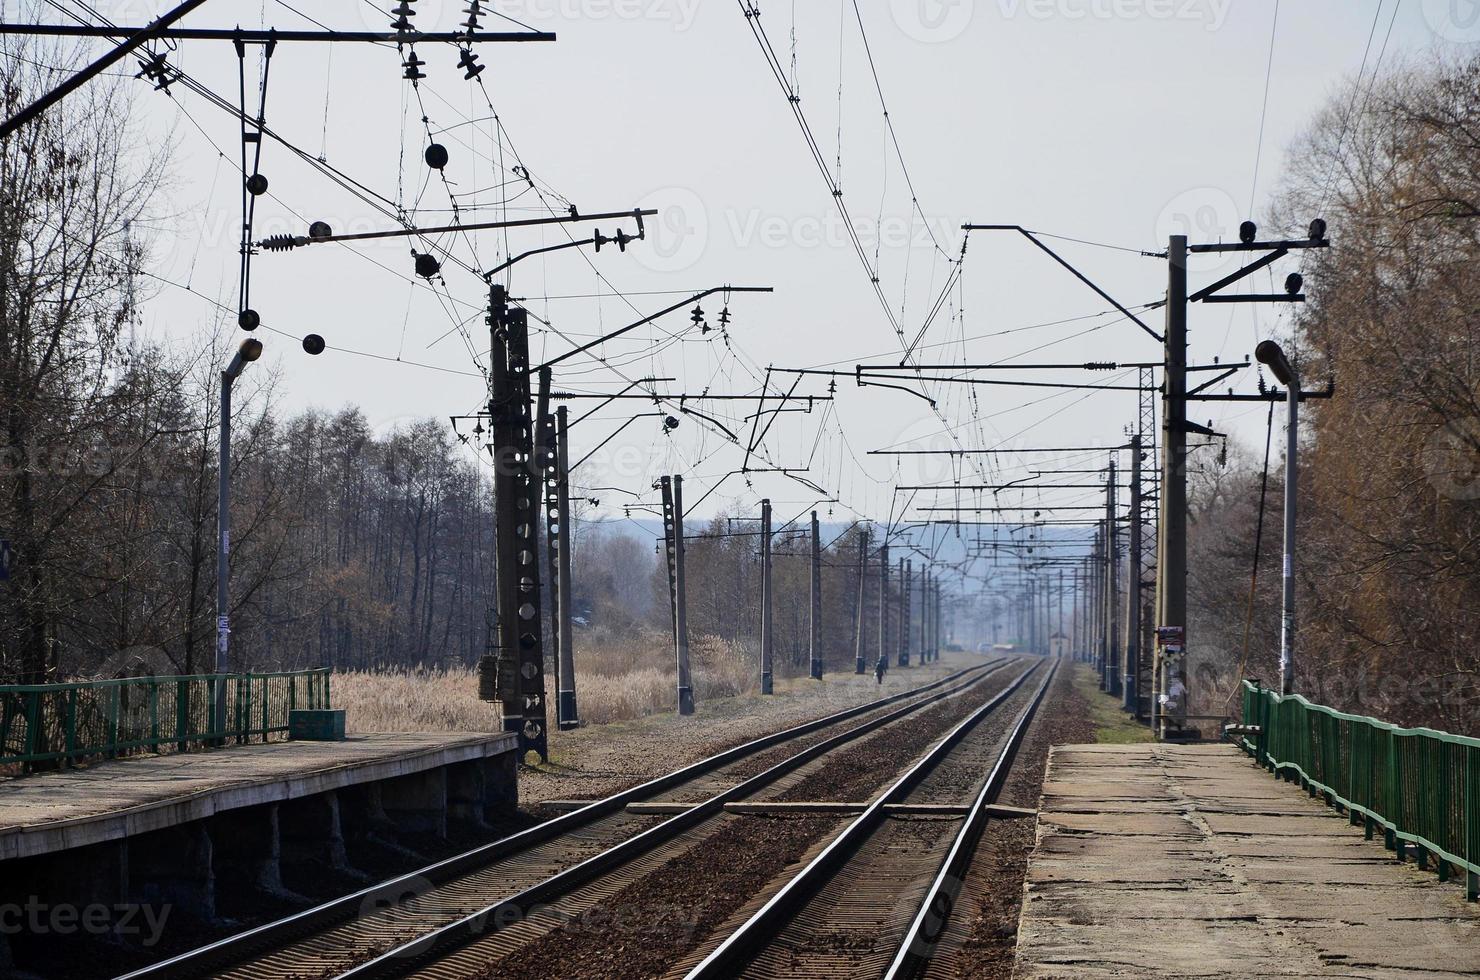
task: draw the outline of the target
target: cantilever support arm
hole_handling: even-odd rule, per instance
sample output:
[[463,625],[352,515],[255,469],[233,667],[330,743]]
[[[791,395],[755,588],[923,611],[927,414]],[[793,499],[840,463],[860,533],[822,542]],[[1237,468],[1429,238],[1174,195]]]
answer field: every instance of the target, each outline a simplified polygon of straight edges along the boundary
[[858,372],[855,376],[855,380],[858,387],[865,387],[869,386],[889,388],[905,392],[927,401],[933,408],[937,405],[937,401],[924,393],[901,385],[887,383],[879,381],[865,381],[862,373]]
[[981,230],[988,231],[1016,231],[1042,250],[1103,299],[1110,303],[1123,315],[1135,323],[1144,331],[1159,343],[1164,343],[1164,337],[1074,267],[1039,239],[1030,231],[1019,225],[993,224],[982,225],[968,224],[962,226],[966,232]]
[[540,367],[551,367],[580,354],[585,353],[600,345],[656,320],[715,293],[774,293],[773,287],[746,287],[718,286],[697,293],[681,301],[558,356]]
[[80,88],[89,81],[142,45],[158,37],[171,25],[202,4],[205,0],[186,0],[147,25],[130,34],[110,51],[81,69],[56,87],[0,124],[0,139],[7,137]]

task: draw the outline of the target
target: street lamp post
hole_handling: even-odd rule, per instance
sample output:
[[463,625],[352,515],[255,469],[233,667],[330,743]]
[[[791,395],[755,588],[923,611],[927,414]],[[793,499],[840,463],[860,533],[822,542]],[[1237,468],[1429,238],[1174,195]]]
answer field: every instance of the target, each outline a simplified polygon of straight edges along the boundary
[[216,677],[213,684],[213,732],[224,739],[226,727],[226,675],[229,669],[228,653],[230,626],[229,581],[230,515],[230,484],[231,396],[233,384],[247,365],[260,357],[264,347],[260,341],[250,338],[243,341],[229,365],[221,374],[218,486],[217,642],[214,669]]
[[1293,694],[1295,643],[1295,610],[1294,561],[1296,545],[1297,439],[1298,406],[1300,397],[1299,378],[1280,346],[1272,341],[1263,341],[1256,347],[1255,358],[1270,368],[1280,382],[1286,386],[1287,434],[1284,509],[1282,581],[1283,585],[1280,666],[1280,688],[1282,694]]

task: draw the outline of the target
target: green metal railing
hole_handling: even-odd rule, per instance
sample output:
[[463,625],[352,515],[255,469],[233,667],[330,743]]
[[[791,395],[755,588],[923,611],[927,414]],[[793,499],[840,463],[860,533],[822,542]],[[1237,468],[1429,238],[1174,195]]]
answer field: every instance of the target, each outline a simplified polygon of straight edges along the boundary
[[1298,777],[1303,786],[1346,810],[1353,824],[1362,824],[1369,839],[1380,829],[1390,850],[1412,845],[1421,868],[1435,861],[1441,881],[1457,871],[1465,874],[1468,899],[1480,900],[1480,740],[1423,728],[1402,728],[1367,717],[1342,713],[1295,695],[1282,696],[1251,681],[1243,682],[1243,722],[1253,730],[1239,739],[1241,746],[1271,772],[1286,778]]
[[[289,712],[296,708],[328,708],[330,704],[330,670],[326,669],[277,673],[148,677],[57,684],[0,686],[0,767],[30,769],[38,763],[69,765],[90,757],[113,757],[146,752],[183,752],[208,745],[268,738],[288,730]],[[224,731],[214,730],[212,704],[219,685],[224,685],[227,707]]]

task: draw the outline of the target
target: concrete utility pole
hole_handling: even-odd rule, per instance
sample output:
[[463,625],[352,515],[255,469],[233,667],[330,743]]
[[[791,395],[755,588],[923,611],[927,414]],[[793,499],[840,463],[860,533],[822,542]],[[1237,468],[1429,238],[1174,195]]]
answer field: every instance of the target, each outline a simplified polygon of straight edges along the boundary
[[[1286,277],[1283,294],[1223,294],[1222,289],[1272,264],[1294,250],[1330,247],[1325,220],[1314,218],[1304,239],[1260,241],[1253,221],[1240,224],[1239,241],[1188,245],[1184,236],[1172,236],[1168,251],[1170,275],[1167,297],[1166,374],[1164,397],[1166,434],[1161,495],[1163,540],[1159,540],[1158,606],[1160,627],[1164,630],[1157,642],[1163,665],[1161,681],[1165,703],[1158,732],[1164,737],[1193,733],[1186,726],[1189,702],[1186,621],[1186,433],[1214,434],[1209,429],[1187,422],[1186,405],[1189,400],[1268,400],[1270,394],[1205,394],[1212,381],[1188,391],[1186,355],[1188,302],[1304,303],[1303,278],[1298,272]],[[1282,689],[1293,681],[1294,613],[1293,580],[1295,467],[1298,402],[1303,397],[1331,398],[1335,382],[1323,393],[1301,393],[1299,380],[1278,346],[1265,342],[1255,354],[1287,384],[1289,471],[1284,583],[1285,609],[1282,643],[1282,681]],[[1188,253],[1263,253],[1261,257],[1195,293],[1188,295],[1186,261]]]
[[1187,365],[1188,237],[1175,234],[1169,238],[1165,328],[1165,371],[1162,416],[1163,420],[1157,586],[1157,628],[1167,630],[1168,643],[1158,637],[1153,710],[1157,737],[1175,736],[1186,728],[1188,703],[1186,668],[1187,634],[1187,471],[1186,467],[1187,417]]
[[1106,568],[1107,596],[1106,612],[1107,622],[1106,672],[1107,692],[1113,695],[1121,694],[1121,666],[1119,620],[1119,585],[1118,578],[1119,564],[1116,507],[1118,500],[1117,485],[1117,462],[1113,452],[1109,462],[1106,496],[1107,559]]
[[929,617],[929,637],[927,647],[928,660],[932,662],[938,659],[940,642],[939,634],[940,620],[940,595],[939,584],[934,574],[932,574],[930,594]]
[[675,643],[678,714],[691,716],[694,712],[686,613],[686,576],[685,572],[682,488],[682,476],[660,478],[667,544],[670,592]]
[[879,643],[878,660],[886,670],[890,661],[889,652],[889,580],[890,562],[889,547],[887,543],[883,543],[880,548],[879,591],[878,625],[879,633]]
[[917,663],[922,665],[927,662],[929,610],[930,609],[929,590],[930,571],[927,565],[922,564],[918,586],[919,596],[919,616],[917,658]]
[[1074,661],[1082,660],[1080,637],[1081,633],[1080,620],[1080,597],[1082,564],[1074,567],[1072,571],[1072,582],[1073,596],[1070,617],[1070,636],[1069,645]]
[[865,657],[865,635],[864,622],[867,576],[867,556],[870,535],[867,526],[860,530],[858,554],[858,582],[857,605],[855,613],[855,674],[860,675],[866,674]]
[[1106,644],[1104,614],[1105,594],[1105,529],[1103,519],[1097,522],[1093,553],[1092,584],[1092,612],[1094,624],[1094,662],[1098,676],[1100,690],[1105,690],[1105,662]]
[[1292,694],[1294,690],[1295,660],[1295,592],[1294,567],[1296,547],[1297,486],[1298,480],[1298,408],[1300,397],[1300,378],[1279,345],[1271,341],[1264,341],[1256,347],[1256,359],[1268,366],[1286,388],[1287,424],[1283,535],[1282,606],[1282,623],[1280,665],[1280,689],[1282,694]]
[[1030,578],[1027,585],[1026,608],[1028,618],[1029,646],[1029,651],[1035,653],[1041,653],[1041,647],[1038,592],[1038,578],[1035,572]]
[[[573,583],[571,567],[573,532],[570,513],[568,442],[568,415],[566,406],[559,406],[556,415],[558,502],[559,529],[561,533],[557,573],[557,622],[559,639],[558,704],[558,723],[561,731],[579,728],[579,719],[574,668],[573,615]],[[682,666],[687,669],[686,649]]]
[[761,503],[762,511],[761,551],[762,571],[761,650],[761,692],[764,696],[773,694],[772,634],[774,629],[772,602],[772,513],[770,499],[763,499]]
[[1142,440],[1138,433],[1131,438],[1131,476],[1130,527],[1126,616],[1124,680],[1124,708],[1139,719],[1141,717],[1138,685],[1140,674],[1142,603],[1141,589],[1142,579]]
[[900,558],[900,606],[899,631],[898,666],[903,667],[910,665],[910,653],[909,649],[911,620],[912,561]]
[[811,515],[810,584],[810,633],[809,637],[810,657],[810,674],[813,679],[820,680],[823,675],[823,665],[821,629],[822,606],[821,559],[820,528],[817,511],[813,510]]
[[218,474],[217,636],[212,705],[212,731],[224,736],[227,719],[227,699],[225,675],[230,672],[229,649],[230,619],[229,576],[232,387],[248,363],[256,361],[261,355],[264,346],[257,339],[247,339],[242,342],[229,365],[221,374]]
[[518,733],[521,756],[532,751],[548,762],[545,671],[539,568],[535,557],[532,518],[539,505],[534,429],[542,413],[531,410],[527,312],[509,307],[505,287],[496,283],[490,290],[490,411],[494,448],[497,597],[491,653],[480,661],[479,698],[500,703],[504,730]]
[[1063,646],[1068,646],[1068,632],[1064,618],[1064,573],[1061,567],[1057,574],[1058,584],[1056,602],[1056,618],[1055,632],[1060,635]]

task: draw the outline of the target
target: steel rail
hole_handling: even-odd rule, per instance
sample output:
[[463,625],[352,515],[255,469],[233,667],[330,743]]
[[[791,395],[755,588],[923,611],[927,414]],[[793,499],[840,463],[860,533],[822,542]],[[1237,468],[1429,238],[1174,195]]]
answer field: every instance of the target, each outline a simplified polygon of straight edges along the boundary
[[851,719],[933,692],[974,675],[980,675],[946,691],[904,707],[912,708],[931,703],[1000,669],[1009,659],[1001,658],[960,670],[927,684],[856,706],[744,743],[520,832],[460,853],[422,868],[214,942],[122,976],[117,980],[163,980],[167,978],[207,976],[219,969],[287,945],[354,918],[365,908],[395,906],[406,898],[424,891],[427,884],[439,885],[546,844],[624,810],[627,805],[670,791],[757,753]]
[[905,980],[923,975],[934,953],[937,942],[947,926],[973,858],[975,849],[990,820],[988,805],[996,802],[1024,737],[1053,680],[1059,665],[1055,663],[1033,698],[1016,721],[1012,732],[943,862],[885,975],[885,980]]
[[686,980],[709,980],[736,977],[792,921],[797,913],[849,862],[863,845],[887,819],[887,806],[899,802],[924,781],[973,729],[1012,696],[1041,665],[1035,663],[992,699],[973,712],[937,742],[935,746],[871,804],[788,883],[689,973]]
[[[698,805],[511,896],[396,947],[336,976],[335,980],[364,980],[404,976],[415,972],[429,960],[454,951],[492,933],[506,924],[522,921],[533,907],[551,903],[613,870],[652,851],[699,824],[724,813],[726,804],[746,797],[829,752],[916,711],[968,689],[1007,665],[1005,658],[974,678],[903,706],[825,740],[708,799]],[[1036,665],[1015,680],[1008,690],[1015,690]]]

